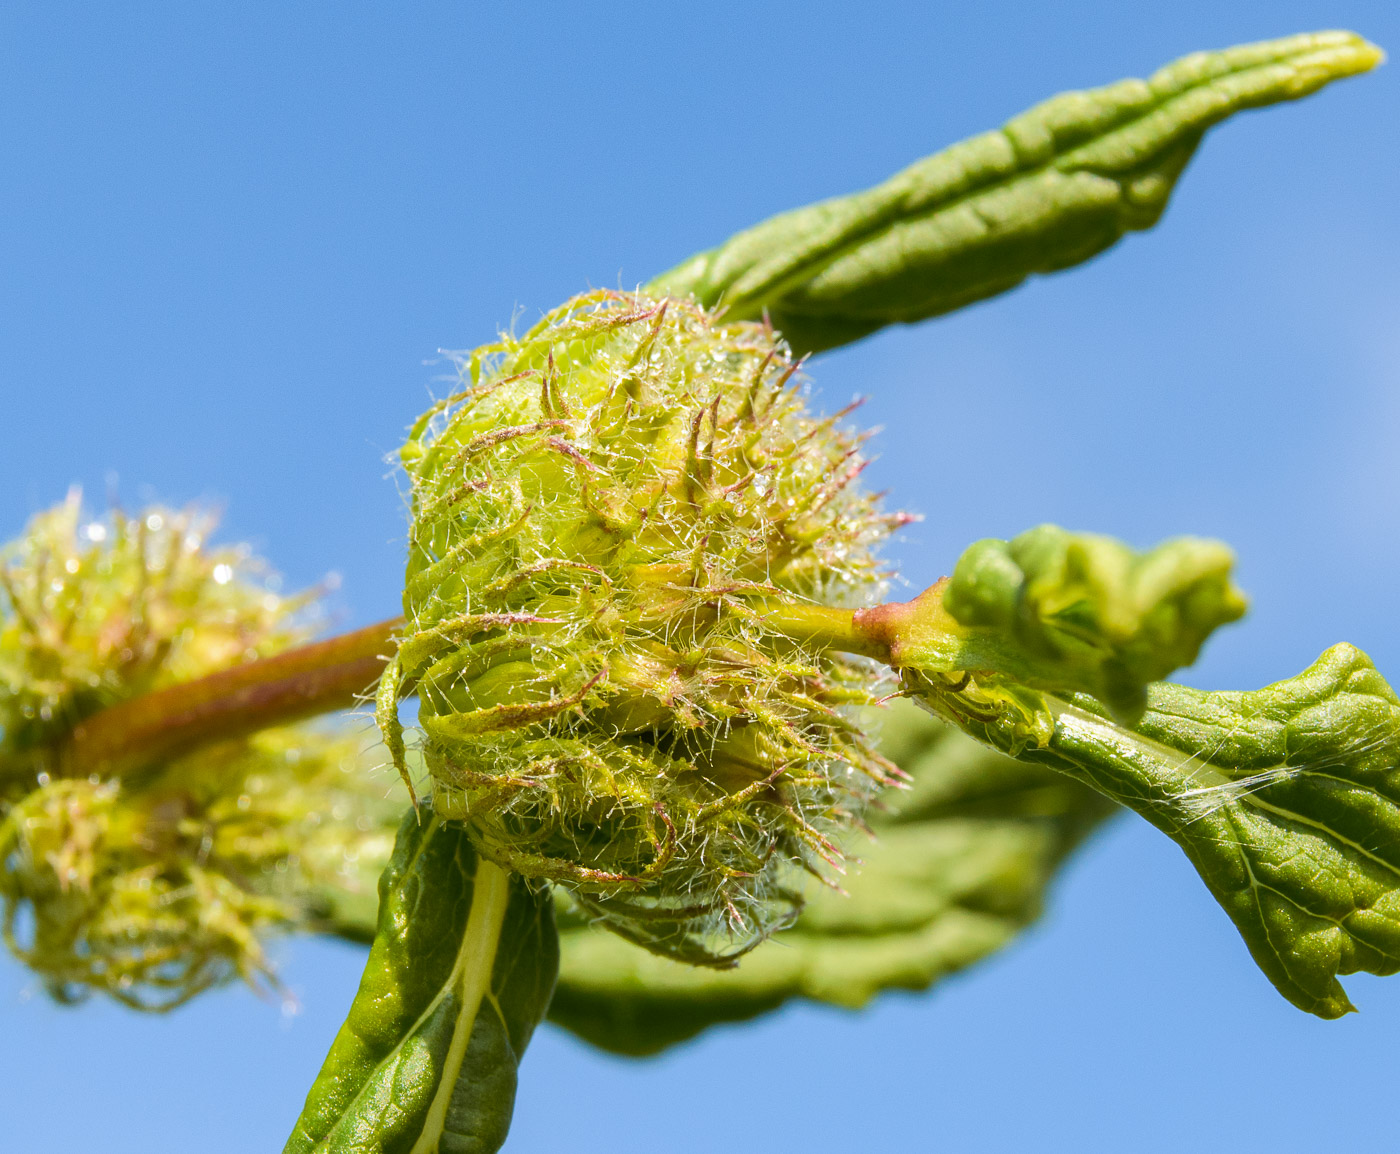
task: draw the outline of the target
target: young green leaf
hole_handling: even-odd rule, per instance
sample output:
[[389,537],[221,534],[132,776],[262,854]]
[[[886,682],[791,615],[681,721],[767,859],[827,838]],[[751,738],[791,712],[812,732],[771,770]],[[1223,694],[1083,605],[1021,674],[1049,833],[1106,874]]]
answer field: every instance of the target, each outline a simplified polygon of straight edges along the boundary
[[798,352],[817,351],[853,341],[888,324],[932,317],[1013,288],[1030,275],[1072,267],[1114,244],[1125,232],[1150,228],[1160,217],[1178,177],[1207,129],[1237,112],[1305,96],[1333,80],[1367,71],[1383,58],[1379,50],[1351,32],[1322,32],[1187,56],[1144,80],[1127,80],[1091,91],[1065,93],[1031,109],[1003,127],[930,156],[873,189],[778,215],[689,260],[651,282],[650,290],[676,296],[692,294],[705,306],[725,305],[733,319],[758,318],[765,310]]
[[940,725],[908,703],[898,703],[885,727],[880,748],[913,776],[911,791],[890,797],[888,811],[872,815],[875,842],[851,848],[864,862],[843,881],[850,894],[817,889],[797,923],[726,971],[705,970],[656,957],[566,912],[562,917],[560,982],[550,1012],[550,1019],[606,1050],[633,1055],[651,1054],[716,1024],[752,1018],[797,997],[850,1007],[862,1005],[884,988],[922,989],[998,950],[1040,914],[1043,891],[1065,854],[1114,807],[1097,794],[1050,771],[1003,757]]
[[1140,554],[1115,539],[1043,525],[1008,542],[992,538],[976,542],[961,556],[950,579],[940,582],[909,603],[891,603],[855,614],[856,626],[895,667],[920,673],[995,672],[1036,688],[1092,694],[1122,717],[1135,717],[1144,709],[1146,685],[1195,660],[1202,644],[1217,627],[1242,617],[1247,602],[1229,580],[1234,556],[1224,544],[1195,538],[1177,538]]
[[1353,1008],[1336,976],[1362,971],[1384,976],[1400,970],[1400,701],[1363,652],[1338,644],[1294,678],[1251,692],[1206,692],[1163,683],[1150,688],[1147,711],[1131,729],[1113,722],[1096,702],[974,684],[928,693],[931,705],[986,742],[1053,766],[1134,810],[1179,843],[1236,925],[1256,961],[1286,999],[1321,1018],[1336,1018]]
[[449,1150],[486,1154],[504,1143],[513,1107],[518,1062],[549,1001],[557,969],[558,947],[549,895],[476,855],[464,831],[435,817],[419,818],[410,810],[401,825],[393,857],[381,880],[378,928],[358,994],[312,1089],[285,1150],[291,1154],[421,1154]]

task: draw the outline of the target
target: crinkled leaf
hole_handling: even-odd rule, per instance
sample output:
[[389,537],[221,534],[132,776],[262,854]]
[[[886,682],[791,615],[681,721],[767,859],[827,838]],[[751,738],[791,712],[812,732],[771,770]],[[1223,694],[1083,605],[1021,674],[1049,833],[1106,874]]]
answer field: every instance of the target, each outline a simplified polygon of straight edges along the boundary
[[1229,579],[1234,555],[1220,542],[1190,538],[1172,539],[1142,554],[1107,536],[1068,532],[1054,525],[1042,525],[1008,541],[986,538],[965,550],[943,595],[943,605],[960,625],[989,630],[1024,653],[1023,679],[1052,688],[1071,687],[1094,695],[1118,712],[1141,712],[1146,685],[1196,660],[1202,643],[1217,627],[1242,617],[1247,603]]
[[654,956],[568,912],[561,920],[561,972],[549,1018],[605,1049],[633,1055],[651,1054],[717,1023],[747,1019],[799,997],[844,1006],[860,1006],[884,988],[921,989],[1001,948],[1039,915],[1044,889],[1064,855],[1114,807],[1093,792],[1041,767],[1012,762],[901,703],[887,725],[881,748],[914,776],[912,791],[889,797],[887,811],[873,814],[874,843],[850,847],[864,862],[843,880],[849,896],[823,889],[812,894],[798,922],[726,972],[695,968]]
[[464,832],[434,817],[421,822],[411,810],[404,818],[392,858],[381,879],[378,928],[358,994],[311,1091],[285,1151],[301,1154],[380,1154],[447,1150],[486,1154],[504,1143],[513,1107],[518,1062],[549,1001],[557,968],[558,948],[549,896],[476,856]]
[[1003,127],[929,156],[875,188],[775,216],[657,278],[649,288],[676,295],[691,293],[708,306],[724,304],[735,319],[756,318],[765,311],[798,351],[814,351],[847,343],[889,324],[936,316],[1012,288],[1033,273],[1046,273],[1076,265],[1115,243],[1127,231],[1150,228],[1161,216],[1176,181],[1207,129],[1239,111],[1302,97],[1336,79],[1368,70],[1382,58],[1378,49],[1350,32],[1321,32],[1187,56],[1144,80],[1128,80],[1093,90],[1062,94],[1023,113]]
[[1353,1008],[1337,976],[1362,971],[1384,976],[1400,970],[1400,701],[1363,652],[1337,644],[1302,674],[1253,692],[1207,692],[1166,684],[1151,687],[1147,711],[1131,729],[1112,722],[1092,699],[1062,700],[1053,696],[973,685],[929,695],[936,709],[985,741],[1053,766],[1133,809],[1178,842],[1240,931],[1256,961],[1284,998],[1319,1017],[1336,1018]]
[[1088,692],[1121,717],[1137,717],[1145,705],[1147,684],[1192,661],[1212,630],[1243,615],[1247,602],[1230,581],[1233,553],[1219,542],[1179,537],[1142,554],[1111,538],[1070,532],[1045,524],[1011,540],[985,539],[966,549],[951,578],[942,580],[909,603],[891,603],[856,613],[857,630],[895,667],[908,675],[1001,674],[1024,685],[1065,693]]

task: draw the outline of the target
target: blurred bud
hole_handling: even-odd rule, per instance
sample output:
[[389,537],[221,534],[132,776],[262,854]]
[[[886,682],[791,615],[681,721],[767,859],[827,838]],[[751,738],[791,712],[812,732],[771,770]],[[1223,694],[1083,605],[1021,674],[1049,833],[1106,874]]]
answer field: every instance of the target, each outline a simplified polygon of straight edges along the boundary
[[279,597],[266,568],[244,548],[209,549],[210,514],[157,508],[88,521],[75,494],[67,502],[34,518],[23,536],[0,551],[0,892],[7,945],[64,1001],[98,989],[138,1007],[164,1009],[235,975],[256,984],[272,978],[262,940],[269,931],[315,921],[319,893],[365,887],[357,861],[385,857],[399,809],[365,773],[364,741],[303,725],[213,745],[180,758],[141,766],[119,780],[86,775],[55,752],[73,727],[105,706],[285,649],[309,636],[311,595]]
[[384,800],[385,783],[367,774],[362,740],[301,727],[265,731],[246,741],[223,743],[161,767],[152,778],[135,783],[55,778],[10,805],[0,825],[0,896],[4,900],[6,942],[60,1000],[72,1001],[96,989],[142,1009],[169,1009],[212,985],[238,976],[253,985],[276,985],[263,944],[269,933],[313,926],[321,913],[315,897],[328,889],[351,894],[367,886],[359,859],[380,863],[388,856],[401,806]]
[[117,511],[102,519],[87,519],[76,490],[65,502],[34,517],[22,537],[0,550],[0,781],[48,770],[53,746],[79,722],[102,708],[138,695],[280,651],[309,638],[315,623],[306,612],[316,593],[284,597],[272,590],[272,573],[245,547],[209,547],[208,540],[217,519],[207,511],[151,507],[133,516]]

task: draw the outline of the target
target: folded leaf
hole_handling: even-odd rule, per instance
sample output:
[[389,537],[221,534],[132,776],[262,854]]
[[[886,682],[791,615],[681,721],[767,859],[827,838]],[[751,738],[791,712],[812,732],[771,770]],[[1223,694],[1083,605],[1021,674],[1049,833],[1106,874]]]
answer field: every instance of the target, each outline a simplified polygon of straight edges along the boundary
[[881,749],[914,776],[911,791],[888,797],[888,811],[872,814],[873,844],[850,847],[864,862],[843,881],[850,896],[828,890],[813,892],[797,924],[745,957],[733,971],[703,970],[656,957],[566,911],[561,918],[561,973],[549,1018],[606,1050],[633,1055],[651,1054],[718,1023],[752,1018],[797,997],[848,1007],[861,1006],[884,988],[921,989],[1001,948],[1039,915],[1044,889],[1063,856],[1114,807],[1098,795],[1038,766],[1019,763],[985,749],[905,703],[898,703],[882,735]]
[[369,1154],[455,1150],[484,1154],[498,1149],[505,1139],[514,1103],[518,1062],[549,1001],[557,968],[558,949],[549,895],[477,856],[464,832],[434,816],[422,821],[410,810],[401,824],[394,854],[381,879],[378,928],[358,994],[311,1091],[285,1151]]
[[1243,615],[1247,602],[1229,580],[1234,557],[1227,547],[1215,541],[1179,537],[1141,554],[1108,537],[1070,533],[1054,525],[1042,525],[1009,541],[988,538],[967,548],[951,576],[909,603],[892,603],[856,613],[857,631],[884,648],[880,653],[897,668],[924,674],[972,672],[1002,674],[1022,684],[1060,692],[1090,692],[1121,717],[1133,718],[1143,710],[1147,684],[1196,659],[1202,643],[1216,628]]
[[1114,723],[1091,698],[1066,699],[993,685],[929,692],[930,704],[984,741],[1057,768],[1139,813],[1179,843],[1240,931],[1256,961],[1284,998],[1321,1018],[1336,1018],[1353,1008],[1336,976],[1357,972],[1389,975],[1400,969],[1400,701],[1363,652],[1337,644],[1301,675],[1252,692],[1207,692],[1166,684],[1151,687],[1147,711],[1131,729]]
[[1144,80],[1128,80],[1093,90],[1062,94],[1023,113],[1003,127],[930,156],[873,189],[777,215],[664,274],[649,285],[651,291],[694,296],[707,306],[725,305],[734,319],[758,318],[765,310],[799,353],[846,344],[889,324],[929,318],[1010,289],[1031,275],[1075,266],[1116,242],[1125,232],[1153,226],[1205,130],[1241,110],[1299,98],[1339,78],[1367,71],[1383,58],[1378,49],[1350,32],[1322,32],[1187,56]]
[[1179,537],[1142,554],[1109,537],[1071,532],[1045,524],[1008,542],[990,539],[973,544],[960,558],[944,595],[945,608],[961,625],[991,628],[1027,652],[1027,678],[1052,688],[1072,686],[1092,694],[1119,712],[1141,712],[1146,684],[1196,660],[1202,643],[1218,627],[1241,617],[1247,602],[1229,580],[1234,556],[1221,542]]

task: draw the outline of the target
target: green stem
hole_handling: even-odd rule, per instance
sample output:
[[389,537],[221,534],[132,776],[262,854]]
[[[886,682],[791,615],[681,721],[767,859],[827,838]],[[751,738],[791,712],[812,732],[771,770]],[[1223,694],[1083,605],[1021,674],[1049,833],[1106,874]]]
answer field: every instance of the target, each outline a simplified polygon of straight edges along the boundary
[[889,647],[881,638],[862,626],[862,620],[870,610],[851,610],[811,604],[796,604],[773,602],[758,607],[765,626],[797,643],[823,649],[860,654],[889,662]]

